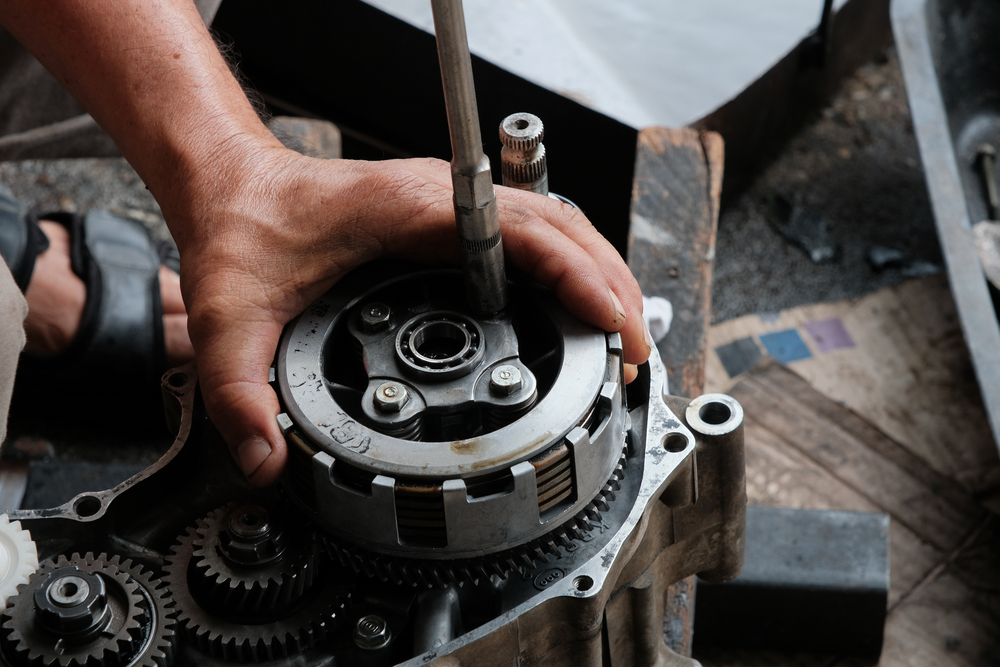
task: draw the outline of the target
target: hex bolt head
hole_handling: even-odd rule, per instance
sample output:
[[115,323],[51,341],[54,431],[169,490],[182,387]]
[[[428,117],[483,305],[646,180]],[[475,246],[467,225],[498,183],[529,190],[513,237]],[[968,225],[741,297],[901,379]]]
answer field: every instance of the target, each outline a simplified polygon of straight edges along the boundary
[[490,377],[490,390],[494,395],[501,396],[509,396],[519,391],[522,386],[521,372],[516,366],[510,365],[501,365],[492,370]]
[[391,309],[383,303],[377,302],[372,302],[362,307],[360,315],[360,324],[363,331],[370,334],[376,333],[385,329],[390,325]]
[[285,533],[275,524],[267,510],[262,507],[254,505],[242,505],[232,510],[226,518],[218,536],[218,549],[226,560],[237,565],[247,567],[260,566],[275,560],[284,552],[287,540]]
[[379,412],[386,413],[398,413],[409,400],[409,393],[404,385],[395,381],[387,381],[378,386],[375,391],[373,399],[375,407]]
[[384,619],[377,615],[371,614],[363,617],[358,620],[355,630],[354,637],[355,642],[358,647],[365,650],[377,650],[385,647],[391,639],[391,633],[388,624]]

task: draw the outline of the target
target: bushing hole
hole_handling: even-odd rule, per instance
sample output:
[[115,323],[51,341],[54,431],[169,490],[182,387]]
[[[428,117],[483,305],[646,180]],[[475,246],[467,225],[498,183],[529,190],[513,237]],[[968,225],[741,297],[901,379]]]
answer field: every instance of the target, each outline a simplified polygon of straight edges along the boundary
[[671,433],[664,437],[663,446],[667,451],[674,453],[678,453],[686,449],[688,440],[685,436],[679,433]]
[[524,119],[519,119],[514,122],[516,129],[521,130],[526,130],[529,125],[528,121]]
[[732,411],[730,407],[724,403],[720,402],[710,402],[701,407],[698,414],[701,420],[707,424],[716,425],[724,424],[732,417]]
[[84,496],[76,500],[73,507],[74,511],[81,517],[89,517],[94,515],[101,510],[102,504],[100,500],[93,496]]
[[582,575],[573,579],[573,587],[578,591],[588,591],[593,587],[594,581],[590,576]]
[[179,388],[185,386],[188,382],[189,379],[187,373],[174,373],[169,376],[168,380],[168,384],[175,388]]
[[412,334],[411,343],[412,348],[418,355],[431,360],[449,360],[461,356],[467,348],[469,343],[469,336],[465,328],[456,323],[445,321],[431,322],[420,327]]

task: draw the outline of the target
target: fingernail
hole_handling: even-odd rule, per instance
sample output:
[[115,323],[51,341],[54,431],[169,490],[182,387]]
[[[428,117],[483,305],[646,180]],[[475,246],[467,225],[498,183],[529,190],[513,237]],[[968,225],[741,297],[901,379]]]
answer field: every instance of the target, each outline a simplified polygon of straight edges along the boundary
[[237,449],[237,458],[238,464],[245,477],[250,478],[270,455],[272,450],[270,444],[263,438],[259,436],[254,436],[249,438],[239,445]]
[[626,319],[626,315],[622,304],[614,291],[609,288],[609,293],[616,311],[616,324],[619,328],[624,325]]
[[651,352],[654,345],[648,326],[643,319],[643,328],[644,338],[646,343],[649,347]]

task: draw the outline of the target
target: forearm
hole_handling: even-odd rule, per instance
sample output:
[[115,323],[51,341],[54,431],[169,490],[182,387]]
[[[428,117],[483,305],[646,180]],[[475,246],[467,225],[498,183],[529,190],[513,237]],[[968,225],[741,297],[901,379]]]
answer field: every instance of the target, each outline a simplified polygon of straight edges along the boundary
[[[189,200],[194,194],[186,190],[207,187],[209,181],[224,183],[242,154],[273,141],[225,63],[191,0],[6,0],[0,3],[0,21],[25,45],[88,110],[113,139],[161,203]],[[173,215],[172,224],[182,226],[188,215]],[[183,236],[187,230],[172,229]]]

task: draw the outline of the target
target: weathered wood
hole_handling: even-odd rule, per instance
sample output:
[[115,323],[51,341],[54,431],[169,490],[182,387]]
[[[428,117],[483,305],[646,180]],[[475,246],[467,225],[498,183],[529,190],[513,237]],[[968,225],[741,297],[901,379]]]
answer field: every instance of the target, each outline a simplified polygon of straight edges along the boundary
[[723,167],[723,143],[720,136],[712,132],[701,133],[688,129],[649,128],[639,133],[629,237],[629,265],[645,295],[666,297],[673,306],[674,316],[669,335],[657,345],[668,371],[672,394],[692,397],[701,394],[703,389],[707,331],[711,312],[711,281]]
[[268,127],[277,138],[287,147],[309,157],[328,159],[336,159],[341,157],[341,136],[339,128],[331,122],[319,119],[284,116],[276,116],[268,121]]
[[[729,392],[744,405],[748,499],[752,503],[786,507],[888,512],[891,516],[890,535],[891,586],[884,647],[879,666],[1000,665],[1000,571],[996,566],[996,555],[1000,548],[1000,519],[981,508],[963,486],[934,469],[931,465],[844,406],[826,396],[790,370],[772,361],[761,365],[744,374]],[[797,666],[852,667],[863,663],[837,656],[699,650],[697,657],[705,664],[747,667],[765,666],[786,667]]]
[[[736,340],[760,347],[761,335],[794,329],[813,355],[788,364],[817,390],[863,417],[865,425],[883,432],[930,468],[955,481],[995,511],[1000,511],[1000,464],[945,276],[931,276],[890,287],[854,300],[797,307],[766,317],[751,315],[712,326],[708,342],[714,351]],[[847,347],[822,348],[807,331],[807,326],[838,320],[849,338]],[[726,391],[732,383],[717,353],[713,351],[708,354],[706,384],[708,391]],[[882,455],[895,456],[898,464],[906,468],[906,458],[898,448]]]
[[[956,548],[985,512],[954,482],[934,470],[876,429],[869,427],[859,416],[828,399],[791,371],[775,362],[770,362],[752,372],[732,389],[731,393],[743,406],[750,420],[779,437],[784,445],[795,449],[826,471],[905,525],[923,540],[946,552]],[[906,461],[905,467],[898,465],[897,460]],[[890,452],[890,458],[880,452]]]
[[[671,302],[675,313],[670,332],[657,346],[667,368],[672,394],[692,397],[701,394],[703,390],[707,334],[711,311],[711,283],[723,168],[723,143],[720,136],[712,132],[701,133],[688,129],[649,128],[639,132],[631,209],[628,254],[629,265],[645,296],[663,296]],[[680,655],[691,655],[696,581],[691,577],[669,588],[666,594],[667,615],[664,631],[669,646]]]

